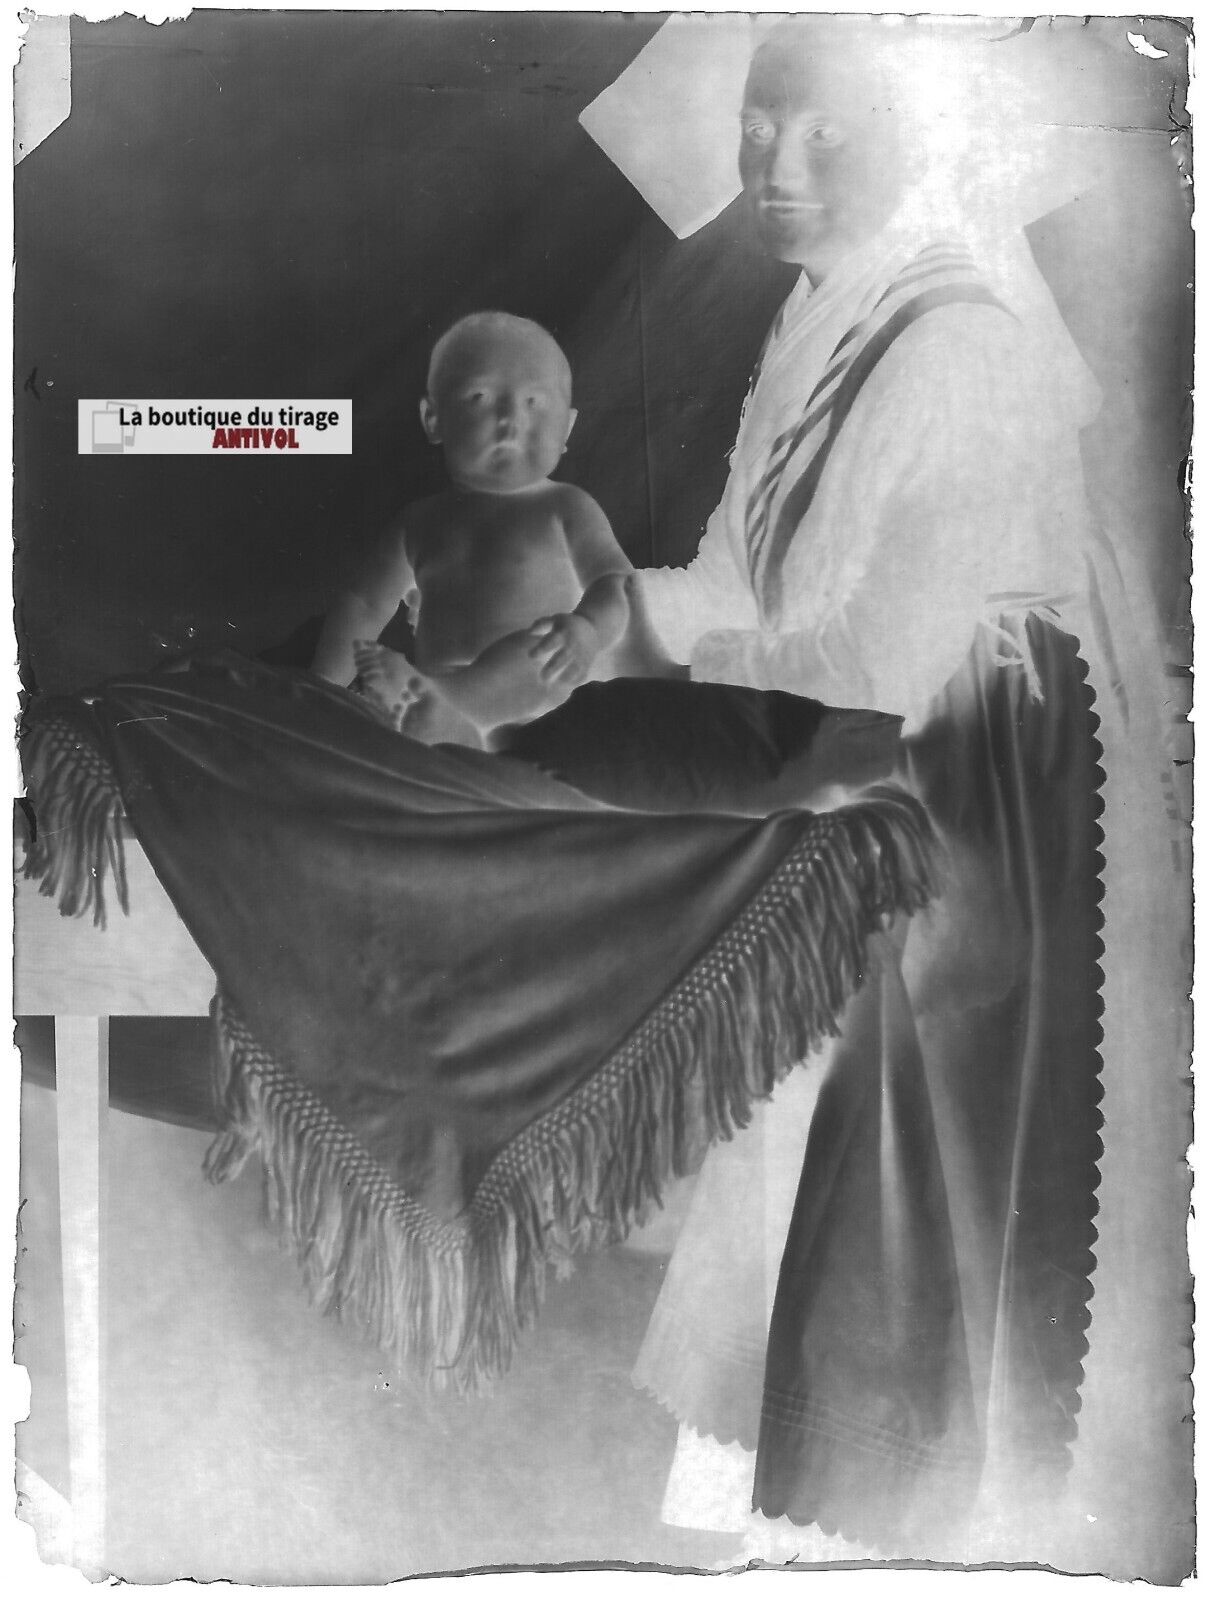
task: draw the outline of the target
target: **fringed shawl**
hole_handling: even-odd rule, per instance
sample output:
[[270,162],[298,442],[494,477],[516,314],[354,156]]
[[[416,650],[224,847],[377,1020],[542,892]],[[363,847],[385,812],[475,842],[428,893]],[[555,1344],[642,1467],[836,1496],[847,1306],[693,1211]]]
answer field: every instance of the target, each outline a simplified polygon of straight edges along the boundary
[[[846,1001],[863,980],[868,942],[894,915],[919,908],[931,893],[928,824],[915,801],[886,789],[826,816],[788,808],[763,817],[628,809],[601,801],[521,760],[416,744],[379,725],[347,692],[227,657],[179,673],[111,682],[87,698],[43,703],[27,721],[26,768],[38,826],[26,867],[67,912],[103,919],[107,875],[126,904],[119,823],[124,814],[221,985],[214,1017],[223,1130],[207,1158],[211,1178],[228,1177],[254,1151],[264,1160],[268,1200],[318,1301],[436,1380],[469,1389],[506,1369],[517,1335],[538,1309],[550,1260],[618,1240],[715,1138],[729,1137],[793,1064],[836,1027]],[[674,692],[739,697],[749,692],[683,685]]]

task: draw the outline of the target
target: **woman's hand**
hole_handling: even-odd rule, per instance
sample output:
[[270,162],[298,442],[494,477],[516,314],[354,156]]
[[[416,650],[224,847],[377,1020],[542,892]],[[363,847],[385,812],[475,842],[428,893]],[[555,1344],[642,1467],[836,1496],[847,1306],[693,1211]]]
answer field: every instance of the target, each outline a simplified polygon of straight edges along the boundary
[[759,688],[773,687],[770,683],[761,681],[752,667],[751,656],[756,656],[762,643],[760,636],[741,630],[712,630],[701,636],[692,653],[691,674],[700,681],[720,682]]

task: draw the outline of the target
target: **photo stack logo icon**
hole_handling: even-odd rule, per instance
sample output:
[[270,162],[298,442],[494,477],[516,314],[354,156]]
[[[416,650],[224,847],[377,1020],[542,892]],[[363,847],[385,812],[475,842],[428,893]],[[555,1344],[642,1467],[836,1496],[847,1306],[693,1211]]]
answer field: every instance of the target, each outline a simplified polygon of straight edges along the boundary
[[92,414],[91,447],[92,453],[122,453],[126,447],[134,445],[135,429],[132,424],[122,421],[122,408],[133,410],[132,402],[108,401],[104,407],[94,410]]

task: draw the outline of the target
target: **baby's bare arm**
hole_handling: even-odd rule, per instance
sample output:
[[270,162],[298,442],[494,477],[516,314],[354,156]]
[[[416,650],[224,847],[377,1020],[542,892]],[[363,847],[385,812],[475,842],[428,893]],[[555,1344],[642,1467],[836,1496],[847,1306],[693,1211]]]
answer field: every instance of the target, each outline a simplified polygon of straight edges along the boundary
[[628,593],[632,565],[619,545],[605,513],[589,495],[577,489],[568,492],[564,524],[571,557],[584,590],[583,597],[574,612],[595,627],[603,649],[615,643],[624,632],[629,616]]
[[670,678],[690,679],[690,670],[687,665],[673,661],[666,653],[648,617],[640,584],[634,574],[628,589],[629,614],[627,627],[621,641],[612,652],[608,661],[609,675],[617,677]]
[[573,524],[575,560],[587,589],[576,614],[586,616],[596,625],[610,652],[606,676],[672,677],[689,678],[689,669],[667,657],[649,622],[634,569],[617,542],[607,518],[594,501],[580,491],[575,491],[584,504],[582,518]]
[[546,681],[573,686],[585,679],[597,658],[621,639],[628,624],[632,567],[615,538],[605,513],[588,494],[570,486],[564,486],[563,525],[570,554],[584,593],[574,612],[541,618],[534,626],[533,654]]
[[404,602],[409,602],[415,595],[415,581],[405,546],[403,527],[399,523],[388,531],[348,587],[336,599],[325,620],[311,668],[315,673],[345,687],[356,677],[354,645],[357,640],[376,640]]

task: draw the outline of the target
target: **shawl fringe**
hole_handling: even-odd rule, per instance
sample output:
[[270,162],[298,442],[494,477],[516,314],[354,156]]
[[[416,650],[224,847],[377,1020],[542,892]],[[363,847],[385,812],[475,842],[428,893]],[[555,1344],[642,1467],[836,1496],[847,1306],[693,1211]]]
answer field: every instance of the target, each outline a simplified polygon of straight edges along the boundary
[[[205,1172],[216,1183],[235,1175],[254,1152],[262,1158],[268,1214],[297,1260],[318,1307],[362,1328],[382,1349],[438,1386],[476,1393],[508,1369],[519,1334],[533,1323],[544,1297],[548,1268],[560,1269],[568,1255],[618,1242],[661,1201],[666,1182],[697,1168],[707,1145],[748,1124],[755,1103],[838,1027],[845,1005],[865,979],[871,939],[895,917],[919,910],[935,894],[933,830],[921,805],[898,789],[870,790],[861,802],[812,819],[782,862],[719,938],[677,981],[617,1050],[565,1099],[522,1132],[490,1165],[463,1216],[442,1222],[408,1195],[310,1091],[251,1035],[221,995],[215,1002],[215,1075],[222,1129],[207,1154]],[[82,713],[42,718],[24,733],[24,757],[38,822],[23,868],[68,914],[106,925],[105,880],[111,875],[123,911],[128,911],[120,792]]]
[[87,727],[82,712],[78,725],[65,714],[54,714],[24,727],[21,743],[28,788],[35,801],[35,819],[24,862],[24,878],[40,880],[40,893],[57,898],[62,916],[80,916],[91,910],[94,926],[106,927],[105,882],[111,876],[122,912],[129,912],[128,889],[121,828],[125,811],[116,780],[95,746],[95,732]]
[[918,910],[933,894],[933,835],[920,806],[898,792],[880,792],[866,802],[814,819],[808,831],[735,921],[616,1051],[572,1095],[522,1132],[488,1169],[464,1215],[451,1224],[436,1219],[400,1188],[309,1091],[253,1038],[222,996],[215,1002],[217,1086],[225,1128],[209,1150],[205,1172],[216,1183],[234,1175],[254,1152],[262,1158],[267,1208],[319,1308],[361,1328],[385,1351],[441,1388],[477,1393],[508,1369],[518,1337],[536,1320],[549,1274],[570,1254],[619,1242],[661,1199],[666,1182],[696,1168],[706,1146],[748,1124],[754,1105],[825,1037],[837,1033],[841,1012],[866,975],[869,940],[894,917]]

